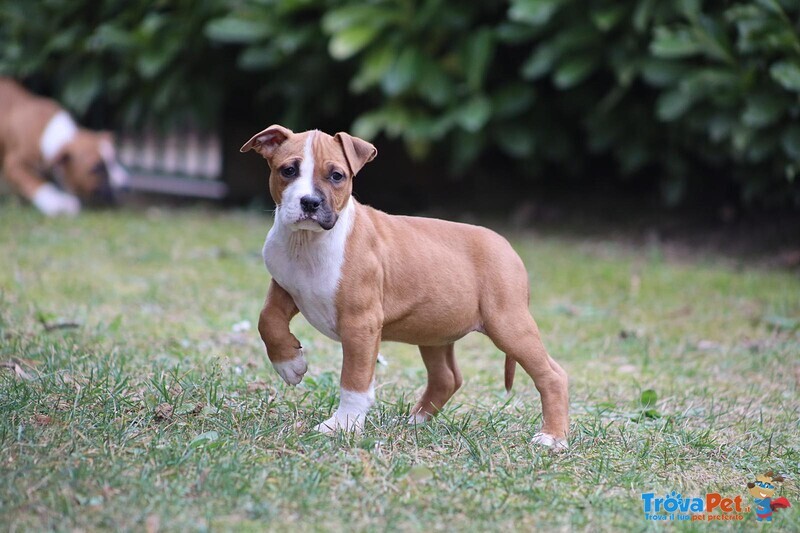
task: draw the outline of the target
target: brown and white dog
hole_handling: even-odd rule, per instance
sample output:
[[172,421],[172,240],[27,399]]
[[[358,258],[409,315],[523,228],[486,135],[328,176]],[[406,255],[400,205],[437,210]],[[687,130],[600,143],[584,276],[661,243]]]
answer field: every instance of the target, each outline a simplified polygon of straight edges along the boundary
[[[13,80],[0,77],[0,158],[2,173],[15,190],[47,216],[64,214],[73,215],[80,211],[82,201],[94,205],[110,204],[113,200],[113,188],[123,186],[128,176],[115,157],[111,133],[91,131],[79,128],[70,115],[54,101],[31,94]],[[50,183],[42,176],[49,171],[56,179],[61,189]]]
[[259,321],[259,331],[274,368],[287,383],[297,385],[308,369],[300,341],[290,332],[289,323],[299,311],[319,331],[343,345],[340,404],[331,418],[315,427],[324,434],[337,430],[360,431],[374,399],[374,372],[380,341],[396,341],[418,345],[428,373],[427,389],[412,410],[411,423],[422,423],[439,411],[463,383],[454,355],[454,342],[472,331],[484,332],[506,356],[506,388],[510,389],[516,362],[532,377],[542,399],[543,427],[533,441],[557,448],[565,447],[568,428],[568,375],[547,353],[528,307],[529,293],[528,277],[522,261],[503,237],[482,227],[426,218],[390,215],[358,203],[352,196],[353,178],[378,152],[372,144],[343,132],[332,136],[317,130],[297,133],[275,124],[253,136],[240,151],[257,150],[270,164],[269,188],[276,205],[275,220],[263,246],[263,258],[272,279]]

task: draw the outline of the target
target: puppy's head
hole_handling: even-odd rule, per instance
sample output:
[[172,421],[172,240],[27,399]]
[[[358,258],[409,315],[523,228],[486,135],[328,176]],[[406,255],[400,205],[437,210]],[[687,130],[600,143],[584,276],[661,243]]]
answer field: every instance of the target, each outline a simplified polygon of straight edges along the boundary
[[73,139],[66,145],[56,157],[53,167],[64,187],[75,194],[87,204],[97,206],[111,205],[114,201],[114,189],[123,186],[127,181],[127,174],[117,160],[114,148],[113,138],[110,133],[79,130]]
[[351,196],[353,178],[365,164],[372,160],[377,154],[376,148],[366,141],[342,132],[332,136],[317,130],[296,133],[279,125],[273,125],[256,134],[240,148],[242,153],[254,149],[266,159],[270,167],[269,186],[270,193],[278,208],[277,214],[283,223],[295,230],[323,231],[333,228]]

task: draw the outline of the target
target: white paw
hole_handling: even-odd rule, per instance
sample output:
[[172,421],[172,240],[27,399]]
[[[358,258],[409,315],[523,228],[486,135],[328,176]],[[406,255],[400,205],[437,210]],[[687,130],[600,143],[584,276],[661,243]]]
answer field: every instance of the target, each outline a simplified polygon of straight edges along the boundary
[[61,191],[52,184],[46,183],[37,189],[32,199],[32,203],[44,214],[48,216],[67,215],[77,215],[80,211],[80,201],[74,196],[68,193]]
[[365,415],[353,414],[342,414],[337,410],[331,418],[315,426],[314,429],[319,432],[328,435],[332,434],[337,431],[353,432],[359,434],[363,431]]
[[285,382],[293,386],[298,384],[302,381],[304,374],[307,372],[308,366],[301,347],[297,351],[297,355],[293,359],[286,361],[272,363],[276,371]]
[[327,420],[317,425],[314,429],[324,434],[331,434],[339,430],[350,432],[362,433],[367,413],[369,409],[375,401],[374,380],[366,392],[362,392],[350,391],[342,388],[340,391],[340,402],[338,407],[333,416]]
[[539,432],[534,435],[531,442],[540,445],[547,447],[554,451],[563,451],[567,449],[568,445],[566,439],[561,439],[546,433]]
[[427,422],[429,417],[424,414],[420,412],[421,413],[415,413],[410,415],[408,419],[408,425],[421,425]]

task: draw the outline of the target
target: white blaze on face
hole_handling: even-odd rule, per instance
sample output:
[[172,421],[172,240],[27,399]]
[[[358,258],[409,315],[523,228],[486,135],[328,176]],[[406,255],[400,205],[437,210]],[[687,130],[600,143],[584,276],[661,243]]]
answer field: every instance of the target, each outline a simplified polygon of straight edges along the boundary
[[313,141],[316,135],[316,131],[309,132],[304,145],[303,156],[299,169],[299,175],[284,189],[278,211],[278,215],[286,225],[299,229],[306,229],[316,231],[324,231],[315,221],[304,221],[298,224],[299,220],[303,213],[300,203],[300,199],[308,195],[314,194],[314,187],[313,178],[315,163],[313,152]]
[[129,176],[127,172],[118,161],[114,147],[111,142],[104,140],[100,142],[99,148],[101,157],[108,171],[110,185],[115,188],[119,188],[125,186],[129,180]]

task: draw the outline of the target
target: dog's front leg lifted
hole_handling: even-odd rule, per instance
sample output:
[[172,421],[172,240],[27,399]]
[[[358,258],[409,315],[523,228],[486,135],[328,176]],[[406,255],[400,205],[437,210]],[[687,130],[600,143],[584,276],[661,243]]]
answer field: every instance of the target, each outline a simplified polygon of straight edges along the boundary
[[375,398],[374,385],[374,374],[380,341],[380,326],[376,325],[362,326],[356,328],[344,329],[341,333],[343,352],[343,362],[340,385],[340,403],[333,416],[315,427],[319,431],[326,434],[341,430],[359,433],[363,430],[367,412],[374,402]]
[[269,359],[278,374],[290,385],[297,385],[302,379],[307,370],[307,365],[300,342],[289,330],[289,324],[291,320],[299,311],[291,295],[272,279],[264,306],[260,314],[258,327],[261,338],[265,345]]

